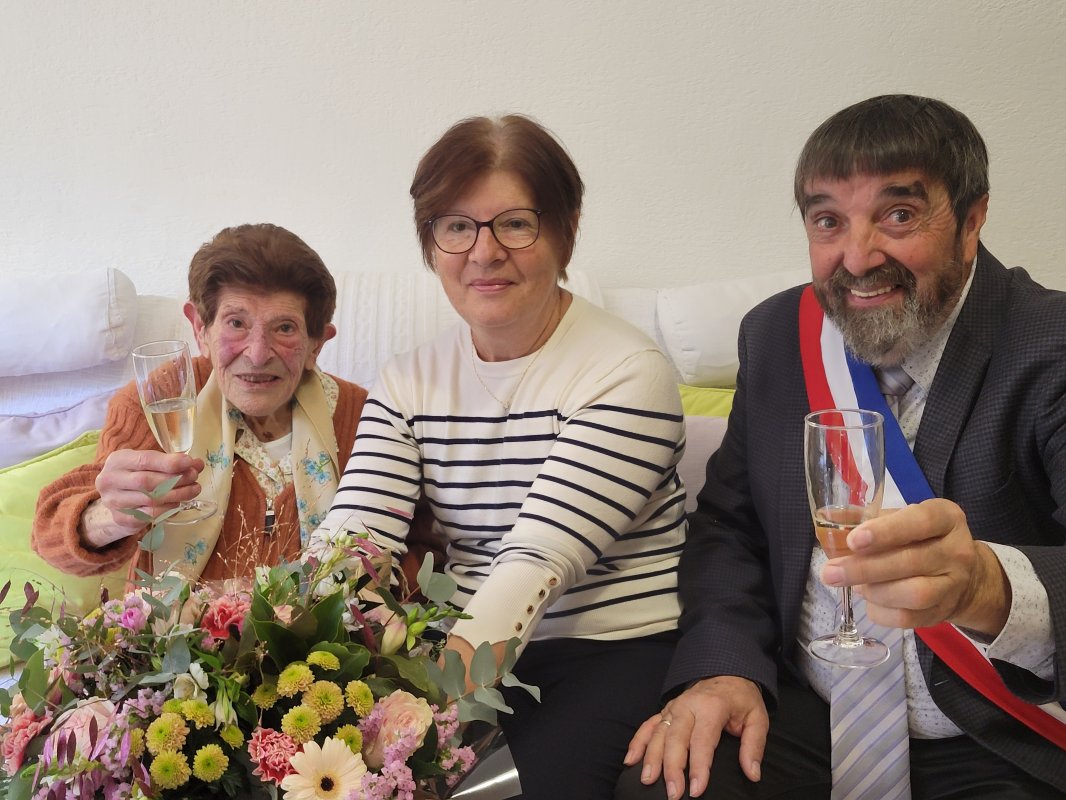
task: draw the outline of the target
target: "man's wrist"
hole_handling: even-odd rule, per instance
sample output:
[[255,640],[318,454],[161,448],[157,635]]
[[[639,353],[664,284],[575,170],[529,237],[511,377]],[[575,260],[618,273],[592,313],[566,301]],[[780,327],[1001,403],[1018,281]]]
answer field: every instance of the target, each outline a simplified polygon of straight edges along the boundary
[[991,641],[1001,632],[1010,614],[1012,595],[1011,585],[1007,575],[994,551],[983,542],[975,540],[976,564],[971,577],[972,590],[968,600],[950,621],[959,627],[966,629],[971,637]]

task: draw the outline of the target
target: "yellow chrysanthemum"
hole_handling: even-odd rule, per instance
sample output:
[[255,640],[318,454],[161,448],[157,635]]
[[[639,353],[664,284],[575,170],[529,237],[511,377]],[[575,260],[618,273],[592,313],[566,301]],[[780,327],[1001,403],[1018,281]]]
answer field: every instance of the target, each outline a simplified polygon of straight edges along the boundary
[[298,744],[303,744],[311,740],[321,730],[321,719],[315,710],[305,705],[299,705],[290,710],[282,717],[281,730],[288,735]]
[[187,759],[184,754],[170,750],[158,753],[152,763],[150,769],[153,785],[161,789],[175,789],[187,783],[191,774]]
[[145,748],[145,731],[140,728],[132,728],[130,731],[130,758],[132,763],[140,759],[144,752]]
[[149,725],[145,739],[145,744],[149,752],[155,756],[165,751],[178,751],[184,746],[189,729],[182,717],[172,712],[165,712]]
[[181,714],[183,700],[172,698],[165,701],[162,707],[162,711],[172,713]]
[[363,741],[363,737],[361,732],[357,726],[348,724],[339,727],[334,734],[334,738],[343,741],[351,749],[353,753],[361,753]]
[[284,697],[292,697],[308,689],[313,684],[315,679],[312,671],[305,662],[294,662],[283,670],[278,679],[277,686],[277,693]]
[[372,710],[374,703],[373,695],[368,685],[361,681],[352,681],[347,684],[345,691],[345,698],[348,704],[360,717],[364,717]]
[[276,703],[278,699],[277,685],[264,683],[255,689],[251,696],[253,703],[261,709],[267,710],[273,707]]
[[311,653],[307,657],[307,663],[312,666],[316,666],[328,670],[336,670],[340,668],[340,659],[335,655],[327,651],[316,651]]
[[219,734],[223,741],[232,748],[237,748],[244,744],[245,738],[243,733],[237,725],[224,725]]
[[183,717],[195,724],[197,729],[201,729],[213,725],[215,721],[213,712],[208,704],[203,700],[190,699],[182,702],[181,711]]
[[327,681],[316,681],[308,690],[303,693],[301,700],[303,704],[315,710],[323,723],[329,723],[336,719],[344,709],[344,698],[340,688],[337,684]]
[[194,757],[192,771],[194,776],[203,782],[212,782],[218,780],[225,771],[230,760],[223,752],[219,745],[211,744],[201,747]]

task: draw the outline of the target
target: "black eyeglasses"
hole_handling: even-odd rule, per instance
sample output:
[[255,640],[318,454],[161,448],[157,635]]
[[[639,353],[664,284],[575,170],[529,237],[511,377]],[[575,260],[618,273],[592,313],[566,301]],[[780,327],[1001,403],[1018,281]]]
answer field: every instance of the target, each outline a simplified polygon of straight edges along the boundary
[[451,254],[462,254],[472,249],[482,228],[488,227],[499,244],[508,249],[515,250],[529,247],[538,240],[540,228],[540,209],[507,209],[488,221],[479,221],[464,215],[453,214],[438,216],[428,221],[434,243],[443,252]]

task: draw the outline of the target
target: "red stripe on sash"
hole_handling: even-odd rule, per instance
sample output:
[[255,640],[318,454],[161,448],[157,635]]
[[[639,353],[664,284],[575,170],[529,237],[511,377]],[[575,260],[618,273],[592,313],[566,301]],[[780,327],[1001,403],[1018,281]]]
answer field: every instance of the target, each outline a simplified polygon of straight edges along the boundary
[[[915,629],[915,633],[952,671],[1002,710],[1062,749],[1066,751],[1066,724],[1044,711],[1038,706],[1023,701],[1007,688],[1000,675],[969,639],[949,623],[943,622],[935,626]],[[821,333],[824,314],[810,285],[801,294],[799,314],[799,344],[809,403],[812,412],[836,406],[825,373],[821,345]],[[911,503],[925,498],[905,498]]]

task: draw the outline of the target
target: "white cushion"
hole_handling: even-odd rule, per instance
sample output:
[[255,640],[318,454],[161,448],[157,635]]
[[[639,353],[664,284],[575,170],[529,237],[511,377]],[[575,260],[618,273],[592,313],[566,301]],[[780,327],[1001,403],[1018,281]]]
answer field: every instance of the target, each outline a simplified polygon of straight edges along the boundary
[[68,443],[87,431],[96,430],[102,427],[112,392],[88,398],[72,407],[38,415],[0,415],[0,469],[27,461]]
[[100,428],[104,420],[107,403],[115,390],[132,380],[132,369],[128,349],[135,344],[162,339],[185,339],[196,350],[191,327],[181,312],[182,302],[172,298],[145,295],[137,298],[137,312],[126,353],[114,361],[60,372],[13,376],[0,376],[0,467],[22,462],[53,449],[87,431]]
[[17,331],[19,335],[0,338],[0,376],[19,376],[77,370],[111,362],[127,357],[133,340],[137,316],[137,294],[132,281],[119,270],[105,269],[79,273],[52,275],[25,274],[7,278],[0,296],[0,317],[9,331]]
[[683,383],[696,386],[717,387],[734,387],[738,368],[737,336],[741,319],[751,308],[779,291],[810,281],[809,271],[805,269],[732,279],[718,280],[696,285],[660,290],[658,297],[658,321],[667,352],[680,372]]

